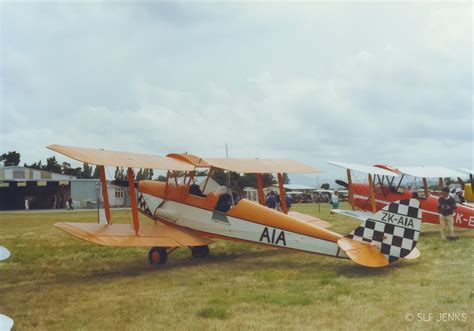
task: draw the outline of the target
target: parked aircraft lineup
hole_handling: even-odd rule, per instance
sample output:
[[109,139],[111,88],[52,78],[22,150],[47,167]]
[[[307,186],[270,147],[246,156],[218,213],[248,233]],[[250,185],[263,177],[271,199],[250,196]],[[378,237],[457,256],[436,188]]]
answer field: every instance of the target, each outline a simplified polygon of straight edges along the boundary
[[[193,257],[206,257],[209,253],[209,245],[215,239],[238,241],[314,253],[344,259],[349,259],[358,264],[369,267],[383,267],[402,258],[407,259],[417,258],[420,254],[416,247],[423,222],[436,223],[436,214],[437,197],[429,194],[426,184],[426,177],[462,176],[466,172],[440,168],[395,168],[383,165],[369,166],[337,162],[329,163],[347,169],[348,182],[337,181],[348,188],[352,211],[334,209],[336,213],[358,218],[362,223],[346,236],[327,229],[323,221],[301,213],[290,213],[285,198],[281,199],[281,212],[266,207],[263,186],[263,174],[277,174],[280,197],[286,197],[282,173],[319,173],[318,169],[297,161],[285,159],[259,159],[205,158],[189,154],[171,154],[160,156],[56,145],[49,145],[50,149],[79,161],[99,166],[104,206],[105,224],[77,223],[56,223],[56,227],[76,237],[98,244],[112,246],[140,246],[151,247],[148,255],[150,264],[165,264],[171,252],[180,247],[190,247]],[[110,212],[104,166],[126,167],[133,220],[132,225],[114,224]],[[204,193],[208,181],[215,172],[256,173],[258,200],[254,202],[234,196],[230,188]],[[145,180],[134,183],[134,168],[151,168],[167,171],[166,181]],[[425,195],[421,196],[413,191],[397,191],[404,176],[416,176],[423,175]],[[458,226],[472,228],[473,208],[461,204],[457,211]],[[352,170],[368,174],[368,183],[353,183]],[[202,188],[193,181],[198,169],[206,170],[207,177]],[[141,225],[137,213],[150,217],[155,223]]]

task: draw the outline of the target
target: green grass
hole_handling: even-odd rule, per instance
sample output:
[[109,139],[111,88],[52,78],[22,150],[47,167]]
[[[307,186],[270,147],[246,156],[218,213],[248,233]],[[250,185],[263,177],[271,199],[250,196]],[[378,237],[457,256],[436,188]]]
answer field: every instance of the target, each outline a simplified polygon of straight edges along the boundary
[[[218,241],[211,245],[211,255],[205,259],[192,259],[189,249],[180,249],[169,256],[168,263],[163,266],[150,266],[147,261],[148,250],[144,248],[114,248],[94,245],[69,236],[53,227],[54,223],[62,221],[79,222],[96,222],[95,212],[65,213],[0,214],[0,244],[10,249],[13,257],[0,263],[0,312],[14,319],[16,329],[80,330],[207,329],[367,329],[474,329],[474,231],[458,229],[459,241],[449,242],[440,240],[437,226],[425,224],[418,246],[422,254],[418,260],[404,260],[381,269],[364,268],[346,260],[234,242]],[[328,205],[322,203],[320,213],[316,204],[294,205],[294,210],[305,212],[329,221],[333,225],[332,230],[344,234],[348,233],[359,223],[337,215],[330,215]],[[440,313],[466,313],[467,321],[435,322]],[[130,222],[130,213],[118,210],[111,215],[118,222]],[[406,322],[406,314],[413,314],[414,321]],[[431,312],[432,320],[423,322],[420,317],[428,317]]]

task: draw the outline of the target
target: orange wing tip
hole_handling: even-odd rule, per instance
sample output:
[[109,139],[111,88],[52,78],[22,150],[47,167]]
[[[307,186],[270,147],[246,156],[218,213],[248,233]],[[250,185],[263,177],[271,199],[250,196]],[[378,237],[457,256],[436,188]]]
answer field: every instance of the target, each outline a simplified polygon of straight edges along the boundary
[[383,267],[388,265],[389,263],[388,259],[381,253],[375,245],[371,245],[367,243],[358,242],[349,238],[342,238],[337,241],[338,245],[348,256],[351,260],[358,264],[368,267]]
[[421,254],[419,250],[416,248],[415,248],[406,256],[402,258],[407,259],[409,259],[410,260],[418,258]]
[[114,224],[108,225],[92,223],[56,223],[54,226],[75,237],[97,244],[109,246],[132,247],[151,247],[155,246],[166,247],[197,246],[207,245],[213,242],[210,239],[199,236],[190,231],[182,230],[159,223],[157,224],[145,224],[140,227],[138,236],[129,224]]

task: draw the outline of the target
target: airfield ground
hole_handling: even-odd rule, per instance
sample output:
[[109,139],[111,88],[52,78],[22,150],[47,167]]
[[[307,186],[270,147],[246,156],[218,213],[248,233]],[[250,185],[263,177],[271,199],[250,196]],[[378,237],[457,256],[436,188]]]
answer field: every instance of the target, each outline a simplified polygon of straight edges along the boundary
[[[181,249],[170,255],[167,265],[158,267],[149,265],[147,260],[148,248],[118,248],[98,246],[73,238],[53,227],[54,223],[62,221],[77,221],[96,222],[97,212],[32,213],[0,213],[0,244],[10,249],[12,257],[0,263],[0,313],[14,318],[16,330],[38,329],[59,330],[81,329],[85,330],[214,329],[352,329],[474,329],[474,231],[457,230],[461,240],[454,242],[440,241],[437,225],[423,224],[423,232],[418,245],[422,255],[418,260],[396,262],[385,269],[372,269],[361,267],[349,261],[303,253],[230,242],[218,241],[211,246],[211,255],[203,260],[192,259],[189,249]],[[320,213],[316,204],[294,205],[294,210],[309,213],[333,223],[332,230],[345,234],[350,232],[359,222],[329,214],[329,206],[322,203]],[[118,222],[128,222],[131,217],[129,211],[114,211],[111,217]],[[142,215],[141,222],[149,222]]]

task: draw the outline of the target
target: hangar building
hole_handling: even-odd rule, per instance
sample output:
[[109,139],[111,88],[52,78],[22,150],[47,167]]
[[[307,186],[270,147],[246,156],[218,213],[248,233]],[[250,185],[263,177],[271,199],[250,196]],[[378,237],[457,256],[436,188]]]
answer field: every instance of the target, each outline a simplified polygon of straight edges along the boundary
[[[74,208],[97,208],[98,201],[102,201],[100,179],[78,179],[74,176],[61,174],[19,166],[7,166],[0,168],[0,210],[21,210],[25,209],[25,199],[29,201],[30,209],[59,209],[66,208],[66,201],[72,197]],[[114,185],[108,181],[108,194],[111,207],[122,207],[130,205],[127,188]]]

